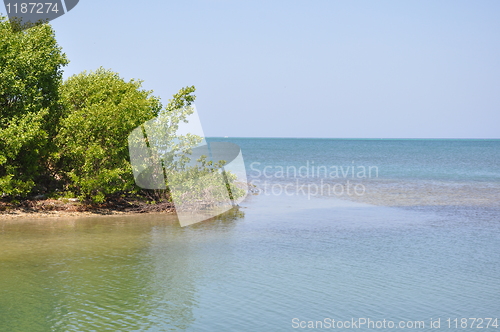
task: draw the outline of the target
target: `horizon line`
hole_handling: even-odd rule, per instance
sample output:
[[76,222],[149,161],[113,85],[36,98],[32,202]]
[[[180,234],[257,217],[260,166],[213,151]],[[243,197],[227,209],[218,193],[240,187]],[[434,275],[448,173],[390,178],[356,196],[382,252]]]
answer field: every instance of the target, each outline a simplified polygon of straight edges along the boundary
[[251,136],[206,136],[206,138],[252,138],[257,139],[255,138],[270,139],[334,139],[357,140],[500,140],[500,138],[396,138],[384,137],[380,138],[376,137],[375,138],[371,137],[361,137],[357,138],[353,137],[281,137]]

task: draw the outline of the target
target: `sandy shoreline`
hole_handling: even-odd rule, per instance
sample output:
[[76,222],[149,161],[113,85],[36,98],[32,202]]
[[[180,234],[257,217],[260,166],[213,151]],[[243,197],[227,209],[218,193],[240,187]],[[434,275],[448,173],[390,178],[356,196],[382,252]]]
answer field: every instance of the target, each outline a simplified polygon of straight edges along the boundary
[[29,200],[23,201],[18,204],[0,202],[0,221],[4,220],[21,219],[27,218],[32,219],[71,217],[100,216],[129,215],[151,213],[158,213],[173,214],[175,211],[170,203],[165,203],[153,205],[142,202],[121,200],[98,205],[85,204],[77,202],[65,202],[60,200],[48,199],[46,200]]
[[42,211],[24,212],[26,211],[16,209],[12,211],[6,212],[0,212],[0,221],[9,219],[20,219],[25,218],[36,219],[49,218],[72,217],[97,216],[128,215],[139,214],[139,212],[110,211],[102,210],[104,211],[91,211],[81,212],[59,211]]

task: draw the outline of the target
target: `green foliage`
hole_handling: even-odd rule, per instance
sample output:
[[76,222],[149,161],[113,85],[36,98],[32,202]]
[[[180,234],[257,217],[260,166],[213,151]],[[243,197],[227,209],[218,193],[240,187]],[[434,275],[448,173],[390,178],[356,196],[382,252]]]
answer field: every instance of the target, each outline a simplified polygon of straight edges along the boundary
[[162,107],[159,99],[151,95],[151,91],[141,90],[141,81],[132,80],[126,83],[117,73],[101,68],[92,72],[85,72],[71,77],[61,86],[61,98],[66,112],[61,121],[61,128],[56,138],[56,143],[59,149],[56,158],[56,164],[67,184],[65,189],[79,194],[81,198],[91,198],[96,202],[102,202],[108,194],[133,190],[135,186],[129,161],[127,137],[132,130],[146,121],[158,115]]
[[[197,135],[191,134],[182,135],[178,134],[178,130],[180,122],[188,122],[189,115],[193,114],[194,110],[191,104],[196,98],[193,94],[195,90],[194,86],[181,89],[161,112],[153,120],[141,125],[143,133],[146,133],[148,143],[150,147],[154,147],[159,153],[158,155],[154,154],[151,157],[151,164],[156,164],[160,163],[169,171],[182,171],[191,160],[189,156],[193,148],[202,142],[203,138]],[[142,136],[137,138],[142,139]]]
[[41,179],[49,175],[50,169],[48,162],[48,156],[55,150],[51,138],[55,136],[62,109],[59,104],[58,90],[62,79],[62,69],[68,62],[57,43],[52,28],[46,24],[40,24],[24,31],[13,32],[9,23],[4,17],[0,17],[0,194],[27,196]]
[[164,187],[168,189],[155,189],[148,192],[150,198],[160,202],[167,200],[175,202],[176,206],[193,207],[205,207],[214,206],[228,202],[228,189],[233,193],[233,198],[241,198],[245,191],[235,186],[236,176],[222,171],[223,162],[215,163],[206,159],[208,155],[203,155],[196,161],[199,150],[192,156],[193,148],[203,149],[203,137],[193,134],[178,133],[180,122],[188,122],[190,116],[194,111],[191,102],[195,100],[191,93],[195,91],[193,86],[181,90],[160,114],[153,120],[141,125],[142,132],[132,135],[129,142],[134,146],[140,146],[140,141],[147,137],[147,146],[152,149],[152,153],[141,154],[140,160],[144,157],[144,162],[134,162],[134,172],[143,176],[145,181],[158,187]]
[[217,206],[219,203],[227,201],[228,198],[235,199],[242,197],[245,192],[237,183],[237,176],[229,172],[220,170],[227,163],[222,160],[216,163],[212,161],[208,160],[206,156],[202,156],[198,161],[196,166],[185,167],[182,171],[172,171],[167,173],[168,183],[175,186],[177,190],[173,192],[173,199],[177,205],[181,205],[197,207],[200,205],[207,207],[212,206]]
[[[68,62],[57,43],[52,29],[49,24],[38,23],[26,30],[12,29],[11,25],[4,17],[0,17],[0,195],[12,198],[43,192],[53,196],[56,188],[67,197],[74,196],[102,203],[110,195],[120,193],[136,193],[140,190],[135,183],[129,157],[128,136],[137,127],[154,118],[149,128],[153,134],[149,137],[149,144],[154,144],[163,154],[156,156],[158,162],[165,167],[167,186],[172,183],[182,187],[182,192],[190,194],[185,197],[174,197],[177,202],[217,202],[226,196],[229,188],[235,198],[241,197],[243,191],[235,185],[236,177],[229,173],[221,173],[219,164],[215,165],[203,158],[197,166],[193,166],[189,156],[193,148],[199,145],[204,138],[191,134],[178,136],[177,131],[180,123],[185,122],[193,112],[191,104],[195,101],[194,86],[183,88],[163,107],[158,98],[152,95],[152,91],[143,90],[139,80],[126,81],[117,73],[101,68],[95,71],[79,73],[62,82],[62,69]],[[159,202],[172,199],[170,190],[153,190],[152,198]]]

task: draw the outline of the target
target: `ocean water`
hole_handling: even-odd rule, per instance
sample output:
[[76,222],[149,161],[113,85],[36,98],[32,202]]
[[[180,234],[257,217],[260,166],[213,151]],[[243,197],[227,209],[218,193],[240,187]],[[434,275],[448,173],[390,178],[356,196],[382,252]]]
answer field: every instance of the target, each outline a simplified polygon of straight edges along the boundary
[[[0,331],[295,331],[312,324],[319,330],[329,330],[333,321],[357,325],[335,330],[390,331],[404,327],[427,331],[457,331],[498,330],[500,326],[500,227],[499,191],[500,173],[500,140],[344,140],[286,139],[212,139],[232,141],[241,146],[247,167],[248,179],[257,185],[239,208],[205,222],[181,228],[174,217],[160,214],[75,218],[0,220]],[[313,163],[334,171],[342,166],[345,174],[348,167],[378,167],[377,177],[338,176],[329,173],[313,176]],[[339,193],[346,181],[365,186],[363,195]],[[337,188],[336,192],[319,191],[321,184]],[[279,166],[290,171],[288,176],[281,175]],[[303,172],[292,176],[294,168]]]
[[[357,139],[231,139],[241,146],[244,153],[249,181],[257,185],[260,190],[271,193],[274,184],[274,193],[284,192],[284,183],[295,184],[288,187],[288,193],[295,191],[303,185],[309,188],[305,194],[309,196],[330,196],[383,206],[418,207],[435,207],[439,210],[452,207],[457,209],[480,207],[498,209],[500,205],[500,140],[441,140],[407,139],[403,140]],[[351,189],[358,185],[356,193],[347,191],[347,180]],[[314,192],[317,185],[318,193]]]

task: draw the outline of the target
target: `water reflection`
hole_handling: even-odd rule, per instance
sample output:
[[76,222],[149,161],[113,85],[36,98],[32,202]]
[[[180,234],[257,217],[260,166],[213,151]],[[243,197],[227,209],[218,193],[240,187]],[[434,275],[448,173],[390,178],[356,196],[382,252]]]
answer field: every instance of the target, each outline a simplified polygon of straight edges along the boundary
[[361,317],[398,320],[427,320],[432,317],[494,317],[499,310],[500,238],[498,211],[470,210],[466,213],[437,214],[433,209],[411,210],[363,205],[325,198],[307,200],[300,197],[277,197],[260,195],[246,201],[245,216],[236,211],[212,220],[181,228],[174,217],[167,221],[163,215],[93,218],[46,223],[0,223],[0,331],[169,331],[173,330],[202,331],[275,331],[294,330],[291,326],[291,318],[311,319]]
[[244,213],[238,209],[233,209],[207,221],[195,224],[188,227],[153,227],[151,234],[151,243],[149,247],[149,258],[152,277],[149,284],[150,301],[155,307],[149,319],[151,324],[156,327],[163,326],[174,327],[181,330],[187,329],[195,320],[193,309],[198,306],[199,301],[198,296],[199,288],[203,283],[199,281],[212,269],[208,256],[216,255],[217,248],[231,240],[231,232],[236,225],[236,221],[244,217]]
[[13,220],[0,222],[0,331],[79,331],[96,330],[101,331],[134,330],[185,329],[194,321],[193,309],[197,304],[197,281],[208,267],[204,263],[203,250],[212,243],[226,237],[244,215],[240,210],[234,209],[211,220],[182,229],[174,216],[150,215],[111,217],[31,220],[23,221]]

